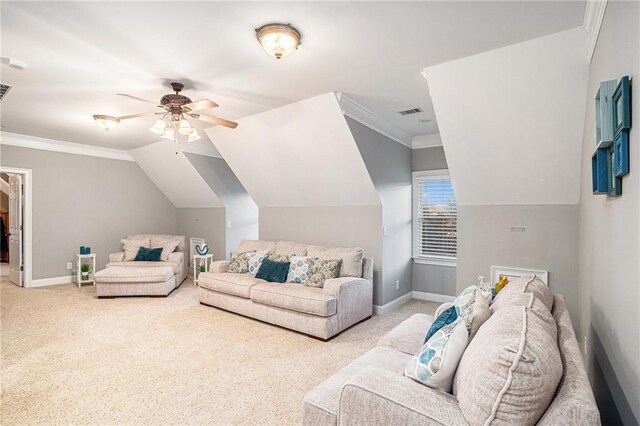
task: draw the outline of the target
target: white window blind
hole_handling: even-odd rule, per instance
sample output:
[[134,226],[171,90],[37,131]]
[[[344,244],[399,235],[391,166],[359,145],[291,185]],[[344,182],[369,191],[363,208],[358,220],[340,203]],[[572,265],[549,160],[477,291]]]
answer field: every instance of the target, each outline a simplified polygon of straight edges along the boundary
[[414,189],[417,216],[415,222],[416,255],[420,257],[454,261],[457,257],[457,205],[450,178],[445,174],[429,174],[425,175],[417,174],[414,179]]

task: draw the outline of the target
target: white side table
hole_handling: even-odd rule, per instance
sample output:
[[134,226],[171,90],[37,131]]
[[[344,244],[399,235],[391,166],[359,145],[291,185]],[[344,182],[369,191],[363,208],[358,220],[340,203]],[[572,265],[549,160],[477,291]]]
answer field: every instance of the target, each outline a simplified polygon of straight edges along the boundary
[[200,255],[196,254],[193,257],[193,281],[194,285],[197,285],[197,280],[199,273],[199,265],[204,265],[205,272],[208,272],[211,263],[213,259],[213,254]]
[[[82,284],[89,283],[93,283],[95,286],[95,282],[93,279],[95,271],[96,263],[96,253],[90,254],[76,254],[76,268],[77,272],[76,277],[76,283],[80,288]],[[81,265],[87,263],[91,263],[91,268],[89,272],[89,279],[85,280],[82,280],[81,271]]]

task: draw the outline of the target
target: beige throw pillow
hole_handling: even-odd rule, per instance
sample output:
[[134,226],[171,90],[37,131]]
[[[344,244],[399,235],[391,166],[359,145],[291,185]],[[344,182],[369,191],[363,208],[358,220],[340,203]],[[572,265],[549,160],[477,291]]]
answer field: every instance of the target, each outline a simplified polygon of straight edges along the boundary
[[309,246],[307,249],[307,256],[312,257],[316,257],[320,260],[325,260],[338,259],[342,260],[339,277],[362,277],[363,267],[363,248],[343,248],[335,247],[325,248],[317,246]]
[[124,260],[125,262],[132,261],[135,259],[140,247],[145,247],[150,248],[150,244],[149,239],[131,240],[133,239],[123,239],[120,241],[123,246],[123,250],[125,255]]
[[534,275],[515,279],[507,284],[498,294],[496,298],[491,304],[491,312],[495,312],[498,310],[511,305],[511,300],[514,296],[525,293],[533,293],[551,312],[553,305],[553,295],[551,290],[540,278]]
[[342,260],[338,259],[323,260],[317,259],[319,260],[309,260],[309,276],[304,285],[311,287],[323,288],[325,281],[331,279],[339,277]]

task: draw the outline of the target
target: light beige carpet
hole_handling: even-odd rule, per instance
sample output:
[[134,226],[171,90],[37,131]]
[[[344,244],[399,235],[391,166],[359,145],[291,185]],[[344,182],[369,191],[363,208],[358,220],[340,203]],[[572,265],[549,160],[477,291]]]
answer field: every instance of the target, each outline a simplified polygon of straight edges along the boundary
[[135,298],[95,299],[95,287],[86,285],[80,289],[71,284],[24,290],[2,279],[0,286],[2,387],[0,421],[2,425],[29,424],[300,424],[302,417],[302,403],[305,393],[353,359],[373,347],[381,336],[415,312],[433,313],[438,304],[413,300],[394,312],[373,318],[343,333],[329,342],[321,342],[309,337],[199,304],[195,287],[188,281],[166,298]]

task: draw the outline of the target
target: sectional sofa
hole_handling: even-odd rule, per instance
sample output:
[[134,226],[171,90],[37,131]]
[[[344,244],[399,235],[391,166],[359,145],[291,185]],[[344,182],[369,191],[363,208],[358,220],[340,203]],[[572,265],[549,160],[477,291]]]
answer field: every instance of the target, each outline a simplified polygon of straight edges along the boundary
[[364,258],[361,248],[330,248],[284,241],[277,242],[254,240],[243,240],[235,253],[244,253],[269,249],[273,254],[286,256],[293,255],[343,260],[340,277],[326,280],[322,289],[291,283],[272,283],[256,278],[252,275],[226,272],[230,261],[218,261],[212,263],[210,271],[201,273],[198,278],[200,303],[229,311],[326,340],[355,324],[371,317],[372,311],[373,283],[372,284],[373,264],[372,259]]

